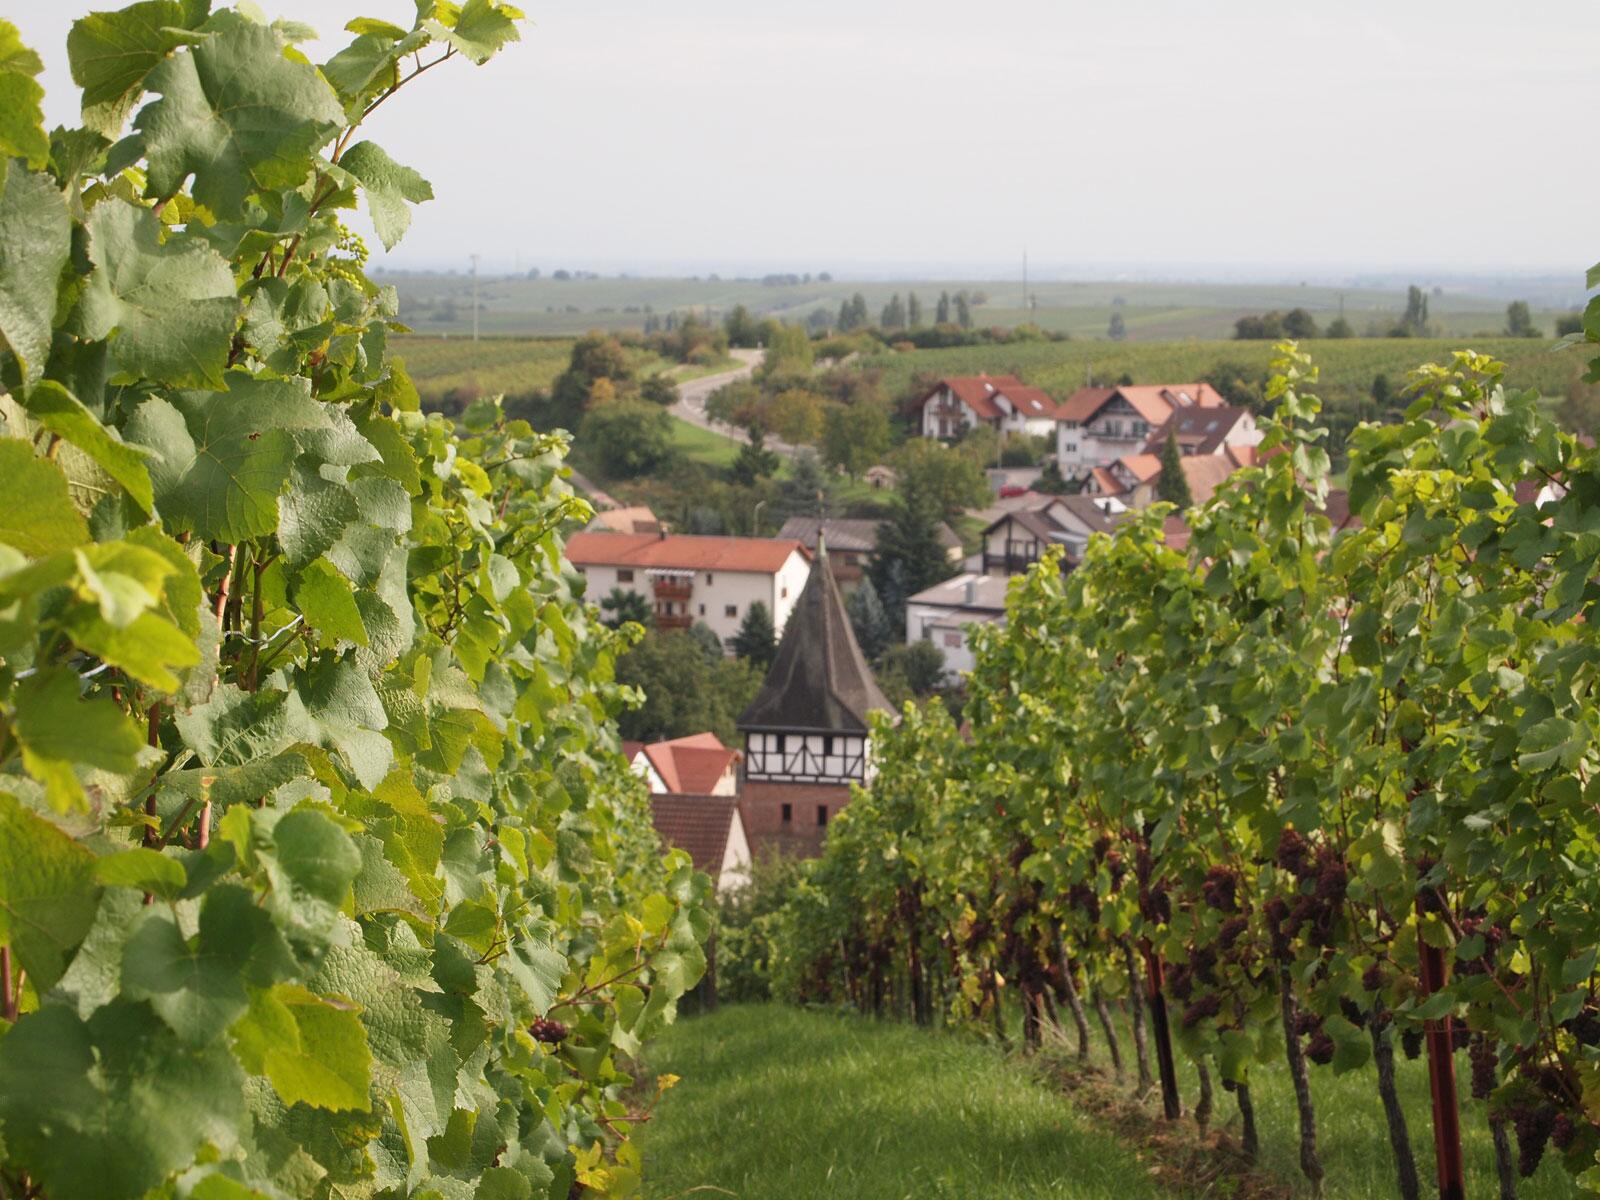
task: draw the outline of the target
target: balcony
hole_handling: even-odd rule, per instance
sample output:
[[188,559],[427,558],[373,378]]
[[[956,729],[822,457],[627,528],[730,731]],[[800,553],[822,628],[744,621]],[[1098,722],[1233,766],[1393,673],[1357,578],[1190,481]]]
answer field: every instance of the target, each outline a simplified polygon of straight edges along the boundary
[[694,619],[687,611],[674,613],[664,613],[659,611],[654,615],[653,622],[657,630],[686,630],[692,627]]
[[693,595],[693,582],[687,579],[657,579],[653,585],[653,595],[657,602],[673,602],[686,603]]

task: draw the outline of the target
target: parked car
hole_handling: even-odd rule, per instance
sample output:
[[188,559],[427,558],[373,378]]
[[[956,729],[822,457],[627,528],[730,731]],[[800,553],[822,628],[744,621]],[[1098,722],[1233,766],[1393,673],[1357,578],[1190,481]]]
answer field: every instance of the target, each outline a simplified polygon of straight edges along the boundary
[[1029,490],[1025,485],[1017,484],[1007,484],[1000,487],[997,494],[1001,498],[1012,498],[1023,495]]

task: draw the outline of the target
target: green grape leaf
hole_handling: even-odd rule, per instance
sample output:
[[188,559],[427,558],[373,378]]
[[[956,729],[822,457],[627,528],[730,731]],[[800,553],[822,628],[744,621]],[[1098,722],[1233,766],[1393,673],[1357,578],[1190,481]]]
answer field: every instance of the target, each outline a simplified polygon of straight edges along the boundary
[[116,998],[84,1021],[70,1007],[53,1004],[26,1015],[0,1044],[0,1123],[4,1124],[9,1164],[27,1171],[47,1194],[79,1200],[137,1200],[191,1163],[206,1143],[226,1153],[236,1147],[248,1120],[243,1108],[244,1077],[223,1043],[202,1047],[184,1046],[146,1004]]
[[94,266],[76,312],[76,332],[90,340],[111,338],[112,382],[136,382],[147,378],[178,386],[221,386],[240,307],[233,276],[225,260],[197,237],[181,236],[163,243],[161,222],[149,209],[112,198],[97,204],[88,217],[89,253]]
[[104,471],[119,483],[147,514],[155,511],[152,487],[143,449],[124,442],[117,430],[101,422],[72,394],[53,380],[44,380],[30,391],[24,402],[27,413],[46,429],[88,454]]
[[328,817],[313,809],[301,808],[286,814],[274,825],[273,838],[276,860],[284,875],[297,887],[311,895],[335,905],[341,904],[361,867],[360,854],[348,835]]
[[71,247],[71,223],[64,195],[47,176],[28,171],[0,158],[0,336],[19,361],[25,383],[32,384],[41,377],[51,345],[53,321],[60,281]]
[[42,63],[37,54],[24,45],[15,26],[6,21],[0,21],[0,158],[22,158],[33,168],[43,168],[49,157],[49,139],[44,130],[42,107],[43,88],[33,77],[42,71]]
[[522,15],[518,10],[497,0],[468,0],[461,7],[455,21],[447,25],[435,19],[424,20],[421,26],[433,36],[449,44],[476,64],[483,64],[507,43],[518,40],[520,36],[515,23]]
[[200,650],[193,639],[161,617],[149,612],[142,614],[126,625],[112,624],[90,610],[78,609],[65,621],[64,627],[75,644],[104,662],[114,665],[134,679],[167,694],[175,694],[183,685],[175,671],[194,666],[200,662]]
[[175,721],[184,740],[206,766],[244,767],[284,749],[293,739],[289,730],[289,714],[283,692],[246,692],[231,682],[220,685],[206,702],[179,713]]
[[46,670],[24,681],[17,690],[12,726],[23,751],[23,760],[28,772],[45,784],[53,806],[62,811],[82,805],[86,797],[72,764],[83,764],[121,775],[136,771],[145,739],[136,725],[110,699],[82,699],[78,679],[72,671]]
[[156,500],[169,527],[232,543],[275,532],[279,520],[278,497],[289,477],[296,449],[291,430],[317,429],[329,420],[321,405],[311,399],[303,384],[254,378],[239,372],[228,373],[228,392],[188,392],[146,399],[127,422],[126,437],[156,453],[150,467]]
[[18,438],[0,438],[0,544],[13,546],[32,557],[39,557],[80,545],[89,540],[88,528],[69,498],[66,477],[55,464],[37,457],[30,443]]
[[0,792],[0,944],[11,946],[20,966],[28,972],[36,990],[42,994],[55,985],[94,922],[101,891],[95,880],[95,855],[53,825],[24,808],[11,796]]
[[202,1046],[221,1036],[250,1007],[246,983],[264,987],[295,970],[294,960],[267,912],[255,905],[248,890],[231,884],[209,890],[201,910],[197,935],[186,939],[170,913],[152,910],[140,920],[126,942],[122,960],[123,994],[147,1001],[185,1043]]
[[124,887],[153,894],[164,899],[174,899],[182,893],[187,883],[187,873],[181,860],[153,848],[140,846],[98,857],[94,864],[94,876],[102,885]]
[[295,592],[295,601],[309,624],[323,635],[323,644],[331,646],[340,641],[351,642],[363,646],[368,645],[368,637],[349,581],[326,558],[318,558],[303,570]]
[[301,986],[281,983],[252,995],[247,1013],[231,1029],[238,1058],[250,1072],[265,1075],[285,1105],[300,1103],[328,1110],[368,1109],[370,1101],[372,1054],[355,1004],[348,1001],[318,996]]
[[66,42],[72,78],[82,89],[82,107],[85,123],[106,137],[116,137],[143,88],[148,74],[172,51],[189,39],[182,30],[191,23],[190,6],[172,0],[144,0],[114,12],[93,12],[73,23]]
[[143,108],[135,119],[147,156],[149,193],[161,197],[175,194],[192,174],[192,196],[224,221],[240,217],[246,197],[256,190],[299,187],[313,169],[314,154],[345,120],[334,90],[309,63],[288,57],[272,29],[233,14],[216,14],[207,25],[207,39],[162,61],[148,74],[147,87],[162,97]]
[[387,774],[394,758],[393,747],[381,731],[387,727],[387,716],[369,677],[353,657],[326,660],[304,671],[288,703],[292,713],[297,712],[303,740],[341,754],[362,786],[369,789],[377,786]]
[[407,230],[411,220],[410,204],[433,199],[433,188],[419,173],[394,161],[381,147],[369,140],[350,147],[340,158],[339,165],[359,179],[366,196],[374,227],[386,250],[392,250]]

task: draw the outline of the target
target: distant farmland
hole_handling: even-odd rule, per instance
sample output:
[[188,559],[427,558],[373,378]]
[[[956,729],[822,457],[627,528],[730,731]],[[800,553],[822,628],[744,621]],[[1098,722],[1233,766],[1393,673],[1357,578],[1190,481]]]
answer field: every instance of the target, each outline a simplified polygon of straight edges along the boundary
[[[865,297],[873,319],[893,294],[916,293],[930,324],[940,292],[964,289],[985,298],[972,309],[976,325],[1011,327],[1031,318],[1044,328],[1082,338],[1105,338],[1113,311],[1121,313],[1131,341],[1228,338],[1239,315],[1304,306],[1323,324],[1342,312],[1358,333],[1385,331],[1405,309],[1405,288],[1334,287],[1273,284],[1036,281],[1029,289],[1036,307],[1027,309],[1019,281],[839,280],[767,285],[758,280],[639,278],[528,279],[522,276],[485,276],[479,280],[480,328],[484,333],[515,335],[575,335],[591,329],[641,329],[648,317],[693,312],[718,320],[739,303],[758,315],[800,322],[818,310],[832,314],[857,290]],[[420,334],[463,333],[471,330],[473,284],[469,275],[416,273],[383,276],[400,290],[403,319]],[[1450,335],[1498,331],[1504,324],[1507,297],[1443,290],[1430,294],[1430,320]],[[1532,294],[1535,321],[1549,333],[1559,312]]]

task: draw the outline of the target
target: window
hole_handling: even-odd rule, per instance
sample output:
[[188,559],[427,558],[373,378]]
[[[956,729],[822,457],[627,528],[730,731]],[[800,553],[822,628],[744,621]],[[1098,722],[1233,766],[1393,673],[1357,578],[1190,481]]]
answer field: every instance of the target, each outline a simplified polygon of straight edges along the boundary
[[713,584],[714,580],[713,573],[707,572],[705,575],[705,582],[708,586]]
[[618,569],[617,574],[617,581],[620,583],[629,583],[634,581],[634,573],[632,569]]
[[958,632],[946,632],[944,635],[944,645],[948,648],[959,648],[962,644],[962,635]]
[[784,825],[788,825],[792,823],[793,815],[793,807],[791,803],[786,802],[781,804],[781,821]]
[[704,617],[706,610],[706,606],[702,602],[698,607],[698,615]]
[[737,617],[737,605],[725,605],[725,616],[730,618]]
[[817,805],[816,823],[819,828],[827,826],[828,817],[828,807],[825,805]]
[[776,751],[781,754],[786,750],[786,735],[777,733],[775,741]]
[[832,755],[834,752],[834,735],[824,735],[824,755]]
[[786,599],[790,591],[786,585],[781,588],[780,595],[780,599]]
[[1066,442],[1063,447],[1064,453],[1069,454],[1076,454],[1078,451],[1078,447],[1076,442]]

